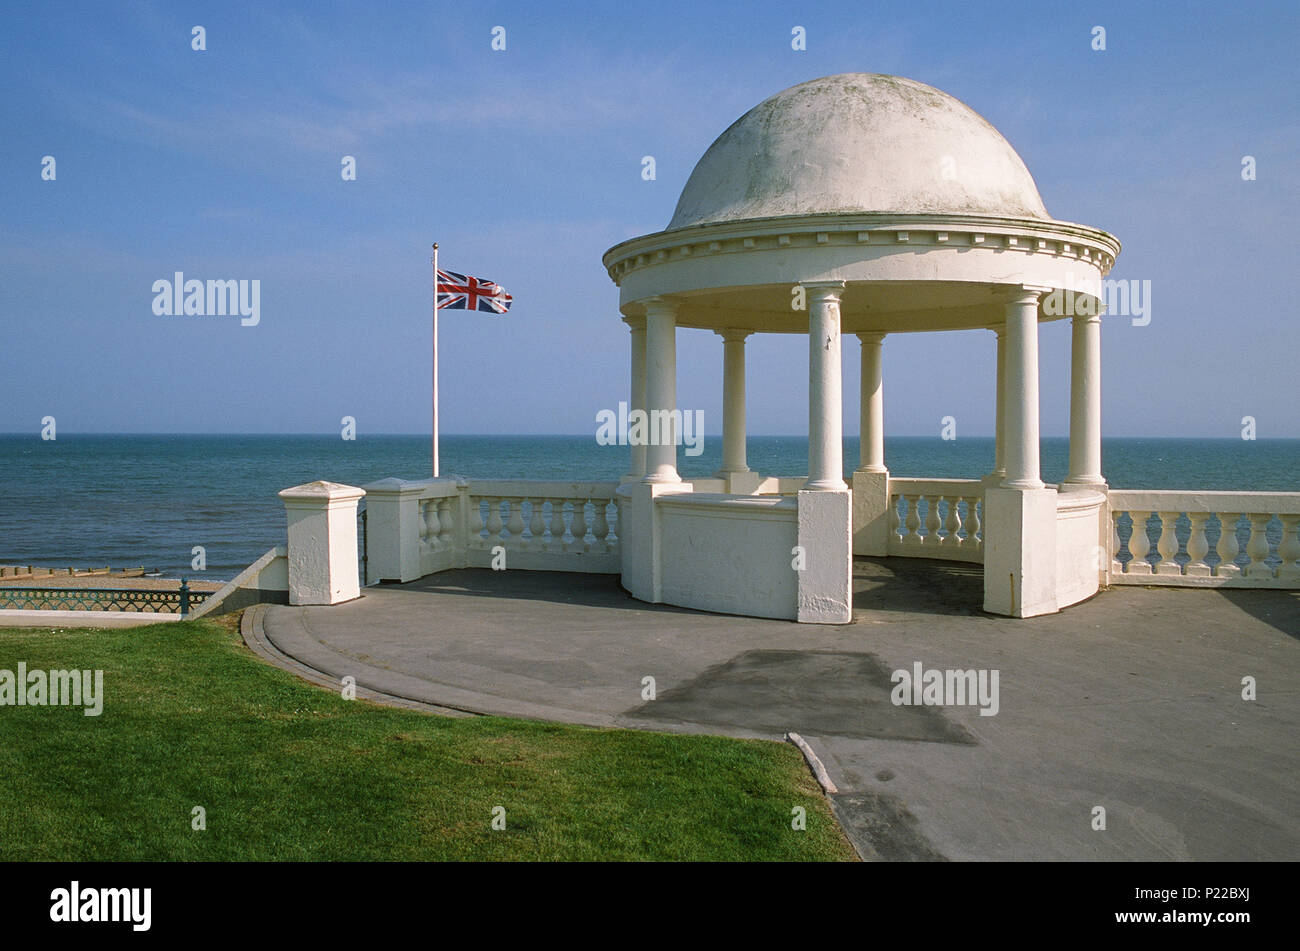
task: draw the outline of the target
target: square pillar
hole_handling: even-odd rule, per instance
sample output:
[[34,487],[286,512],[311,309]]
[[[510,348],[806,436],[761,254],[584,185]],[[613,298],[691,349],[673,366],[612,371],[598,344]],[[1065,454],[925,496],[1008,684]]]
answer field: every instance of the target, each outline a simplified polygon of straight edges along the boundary
[[797,579],[797,620],[802,623],[845,624],[852,622],[852,547],[851,498],[848,490],[799,490],[797,497],[797,542],[806,562]]
[[986,489],[984,495],[984,611],[1005,616],[1023,618],[1057,612],[1057,492],[1054,488],[1022,489],[994,486]]
[[368,484],[364,488],[367,503],[366,518],[366,563],[369,576],[364,582],[394,581],[404,583],[421,578],[419,519],[420,496],[430,483],[424,482],[409,482],[392,477]]
[[692,492],[690,483],[658,483],[643,481],[621,485],[618,490],[621,499],[619,529],[621,551],[621,584],[634,598],[651,603],[663,603],[663,563],[662,536],[658,509],[655,504],[656,498],[662,495]]
[[282,490],[278,495],[284,501],[288,526],[288,566],[290,605],[330,605],[352,600],[360,597],[357,518],[358,501],[367,493],[361,488],[324,481],[319,481]]

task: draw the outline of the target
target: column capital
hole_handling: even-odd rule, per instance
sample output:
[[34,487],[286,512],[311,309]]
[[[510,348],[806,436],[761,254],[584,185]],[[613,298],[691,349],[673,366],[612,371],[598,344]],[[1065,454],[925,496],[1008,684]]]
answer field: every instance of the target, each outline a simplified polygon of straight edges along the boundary
[[1007,288],[1003,301],[1008,305],[1037,303],[1043,295],[1054,289],[1046,285],[1023,284]]
[[646,317],[642,315],[623,315],[621,319],[624,323],[628,325],[630,330],[645,330]]
[[879,332],[872,331],[868,332],[859,332],[855,334],[862,344],[881,344],[887,335],[887,332]]
[[1083,326],[1089,324],[1101,324],[1101,314],[1077,314],[1072,316],[1072,325],[1076,327]]
[[800,281],[796,283],[808,290],[815,299],[822,302],[839,301],[839,292],[845,288],[846,282],[842,280],[828,280],[826,281]]
[[675,318],[678,311],[678,305],[676,301],[663,296],[653,296],[640,302],[644,306],[646,317],[669,315]]
[[746,338],[754,333],[753,330],[733,328],[727,328],[719,329],[715,328],[714,333],[722,337],[725,342],[744,342]]

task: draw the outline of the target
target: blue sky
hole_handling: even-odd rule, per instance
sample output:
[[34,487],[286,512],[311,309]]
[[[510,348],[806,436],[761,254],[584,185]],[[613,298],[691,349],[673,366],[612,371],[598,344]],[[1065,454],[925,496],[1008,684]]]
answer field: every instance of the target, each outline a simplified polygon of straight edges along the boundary
[[[735,118],[779,89],[821,75],[851,71],[894,73],[932,84],[962,99],[998,127],[1026,161],[1052,215],[1110,230],[1125,246],[1112,277],[1153,281],[1153,319],[1145,328],[1118,317],[1103,322],[1104,434],[1237,437],[1242,415],[1257,417],[1259,437],[1300,437],[1300,318],[1293,289],[1300,156],[1297,4],[860,3],[570,4],[550,15],[536,3],[389,4],[9,3],[0,48],[0,331],[0,431],[34,431],[52,414],[63,432],[338,432],[340,416],[354,415],[360,432],[426,432],[429,424],[429,243],[440,241],[443,266],[500,281],[517,299],[509,318],[443,313],[440,337],[444,433],[577,433],[594,431],[594,413],[627,397],[627,335],[600,255],[617,241],[664,228],[696,159]],[[936,435],[942,416],[956,415],[959,435],[992,433],[993,336],[975,332],[890,336],[885,353],[887,432]],[[757,435],[806,432],[806,342],[791,336],[750,338],[749,430]],[[154,315],[152,283],[179,270],[191,277],[260,279],[262,322]],[[679,405],[704,411],[707,432],[720,425],[722,341],[706,331],[678,334]],[[1042,328],[1042,431],[1062,435],[1068,428],[1069,322]],[[857,343],[845,344],[846,432],[857,432]],[[1242,182],[1241,156],[1256,156],[1258,180]],[[807,28],[808,51],[790,49],[792,26]],[[356,156],[357,181],[341,180],[341,156]],[[641,180],[641,157],[656,156],[657,180]],[[1089,48],[1094,25],[1107,28],[1107,51]],[[41,158],[55,156],[57,180],[41,181]],[[506,27],[507,50],[490,50],[493,26]],[[207,51],[191,50],[193,25],[205,26]]]

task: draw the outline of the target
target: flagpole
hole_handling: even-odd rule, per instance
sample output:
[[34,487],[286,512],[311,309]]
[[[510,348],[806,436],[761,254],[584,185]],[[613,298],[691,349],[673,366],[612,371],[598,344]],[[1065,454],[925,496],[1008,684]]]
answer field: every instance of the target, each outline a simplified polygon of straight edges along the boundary
[[432,323],[432,474],[435,479],[439,477],[439,431],[438,408],[438,358],[437,351],[438,329],[438,243],[432,244],[433,262],[433,300]]

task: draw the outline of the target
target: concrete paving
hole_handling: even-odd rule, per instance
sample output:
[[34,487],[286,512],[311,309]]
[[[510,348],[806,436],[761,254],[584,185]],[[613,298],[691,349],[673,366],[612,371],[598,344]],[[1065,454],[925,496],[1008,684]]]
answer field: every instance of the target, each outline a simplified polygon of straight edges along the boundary
[[[1300,592],[1120,588],[1059,614],[1025,621],[984,615],[980,567],[906,559],[859,559],[855,564],[855,623],[843,626],[816,626],[715,615],[636,602],[609,576],[538,572],[451,571],[405,585],[367,588],[358,601],[329,608],[259,607],[254,626],[276,654],[335,681],[350,673],[366,691],[439,708],[621,727],[778,738],[786,731],[802,733],[823,760],[840,792],[832,800],[845,828],[864,857],[888,859],[1294,860],[1300,856]],[[998,671],[998,712],[984,717],[976,705],[894,705],[891,673],[922,668]],[[1257,699],[1242,699],[1244,677],[1255,678]],[[654,678],[655,700],[642,700],[646,677]],[[1105,810],[1105,830],[1096,830],[1098,806]]]

